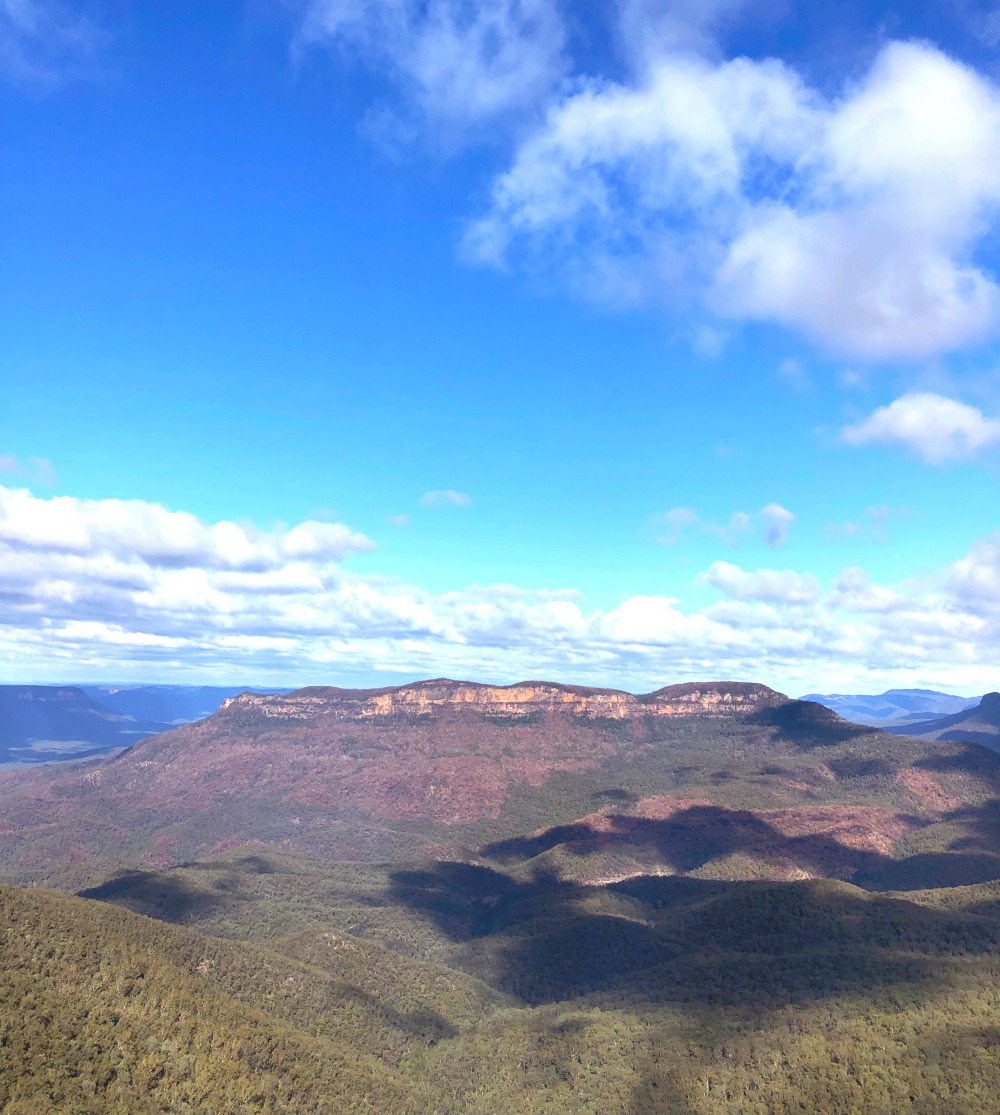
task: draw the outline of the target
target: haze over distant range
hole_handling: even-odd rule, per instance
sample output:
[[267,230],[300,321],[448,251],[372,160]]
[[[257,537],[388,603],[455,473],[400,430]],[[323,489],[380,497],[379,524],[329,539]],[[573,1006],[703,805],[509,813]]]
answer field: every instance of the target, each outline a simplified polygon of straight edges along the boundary
[[373,686],[442,674],[498,681],[537,676],[638,690],[688,678],[751,678],[788,693],[931,689],[970,695],[993,690],[1000,617],[1000,523],[997,516],[1000,139],[997,12],[979,0],[954,5],[648,0],[584,6],[533,0],[376,0],[171,6],[29,0],[0,6],[0,205],[7,219],[0,361],[0,651],[5,681],[334,684]]
[[148,736],[212,715],[224,700],[241,692],[254,691],[252,687],[233,688],[194,686],[20,686],[0,685],[0,768],[82,759],[119,752]]

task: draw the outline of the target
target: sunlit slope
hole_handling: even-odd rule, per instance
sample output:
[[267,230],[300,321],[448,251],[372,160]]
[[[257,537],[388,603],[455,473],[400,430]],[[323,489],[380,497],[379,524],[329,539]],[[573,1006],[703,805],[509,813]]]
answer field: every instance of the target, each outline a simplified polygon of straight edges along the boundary
[[[489,866],[446,862],[394,867],[322,866],[238,860],[119,879],[104,892],[118,902],[145,903],[201,929],[266,944],[269,951],[341,980],[347,974],[381,1002],[397,982],[411,1021],[418,1013],[410,997],[416,983],[434,985],[440,1029],[409,1047],[393,1065],[415,1087],[433,1091],[432,1112],[485,1115],[497,1112],[654,1115],[667,1111],[761,1115],[802,1111],[972,1113],[1000,1088],[1000,1044],[993,1038],[1000,1001],[1000,921],[991,884],[955,891],[965,896],[950,909],[928,896],[874,895],[838,881],[740,882],[644,877],[606,886],[584,886],[545,875],[526,881]],[[482,983],[490,984],[501,999],[484,1001]],[[455,980],[445,995],[437,980]]]
[[[0,908],[3,945],[0,991],[4,1066],[0,1076],[0,1110],[13,1113],[213,1112],[425,1112],[430,1108],[418,1082],[403,1080],[395,1067],[409,1047],[456,1029],[438,1014],[430,997],[404,984],[400,998],[417,1007],[406,1012],[368,992],[358,964],[332,972],[281,955],[207,938],[103,904],[41,891],[1,887]],[[450,1003],[447,992],[438,988],[437,1002]]]

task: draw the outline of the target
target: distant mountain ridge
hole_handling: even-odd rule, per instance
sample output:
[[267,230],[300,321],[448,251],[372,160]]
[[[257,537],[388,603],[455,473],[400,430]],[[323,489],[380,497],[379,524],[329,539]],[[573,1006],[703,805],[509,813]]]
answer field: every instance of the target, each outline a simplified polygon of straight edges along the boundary
[[[91,758],[126,748],[141,739],[211,715],[225,699],[243,692],[244,688],[199,686],[31,685],[0,685],[0,765],[25,765]],[[257,692],[281,692],[276,689]]]
[[636,695],[623,691],[532,680],[504,686],[451,680],[442,678],[373,690],[350,690],[333,687],[309,687],[278,695],[244,692],[223,702],[219,712],[229,717],[244,714],[304,719],[320,714],[333,717],[362,719],[410,715],[424,716],[465,709],[496,716],[522,717],[553,712],[593,719],[605,718],[623,720],[639,715],[735,714],[785,704],[788,698],[760,684],[735,682],[685,683],[668,686],[648,694]]
[[813,693],[805,695],[800,699],[823,704],[851,722],[886,728],[912,722],[917,722],[958,713],[977,704],[979,697],[965,697],[924,689],[892,689],[880,694],[823,694]]
[[79,758],[129,746],[145,736],[165,730],[170,726],[116,713],[98,704],[80,688],[71,686],[0,685],[0,762],[39,762],[70,757]]
[[202,719],[213,714],[224,700],[248,690],[272,693],[287,690],[243,686],[234,687],[173,685],[80,685],[81,689],[96,702],[111,711],[138,719],[173,726]]
[[1000,751],[1000,693],[992,692],[984,695],[978,704],[952,715],[890,728],[893,734],[903,734],[915,738],[974,743]]

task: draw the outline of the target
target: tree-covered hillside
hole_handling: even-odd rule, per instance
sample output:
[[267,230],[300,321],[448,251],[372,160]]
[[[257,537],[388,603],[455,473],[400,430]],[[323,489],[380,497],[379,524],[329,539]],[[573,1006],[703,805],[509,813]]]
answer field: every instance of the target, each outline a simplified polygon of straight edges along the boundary
[[1000,906],[996,884],[904,895],[873,894],[836,882],[757,883],[645,877],[605,886],[584,886],[542,876],[526,883],[491,867],[445,862],[386,868],[312,865],[258,856],[119,877],[92,893],[159,913],[164,922],[96,901],[39,891],[0,890],[5,963],[0,979],[5,1067],[0,1076],[1,1109],[12,1113],[197,1112],[420,1112],[429,1115],[664,1115],[790,1115],[794,1112],[979,1113],[999,1091]]

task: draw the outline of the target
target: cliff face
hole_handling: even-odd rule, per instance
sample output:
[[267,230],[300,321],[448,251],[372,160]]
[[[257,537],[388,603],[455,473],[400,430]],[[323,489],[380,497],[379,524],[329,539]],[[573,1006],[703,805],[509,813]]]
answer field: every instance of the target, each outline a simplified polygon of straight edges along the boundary
[[219,714],[233,716],[250,713],[278,719],[310,720],[320,716],[361,721],[382,718],[445,715],[452,711],[521,719],[549,712],[589,720],[630,720],[650,716],[734,716],[784,704],[789,699],[765,686],[731,682],[715,682],[669,686],[648,695],[636,696],[622,691],[527,681],[504,687],[440,679],[377,690],[346,690],[329,687],[313,687],[282,695],[243,694],[225,701]]
[[[40,864],[87,865],[108,856],[157,865],[221,855],[233,847],[261,842],[276,849],[326,858],[391,860],[447,846],[448,854],[462,856],[461,846],[577,819],[598,809],[669,794],[705,801],[748,778],[781,805],[787,794],[810,801],[825,788],[830,771],[817,778],[773,773],[775,755],[839,741],[851,728],[818,706],[791,701],[764,686],[727,681],[674,685],[638,697],[622,691],[528,681],[506,687],[440,679],[381,689],[359,690],[313,687],[286,694],[244,693],[230,699],[211,717],[144,740],[112,762],[15,778],[0,773],[0,864],[28,879]],[[808,715],[815,709],[836,721],[836,730]]]

